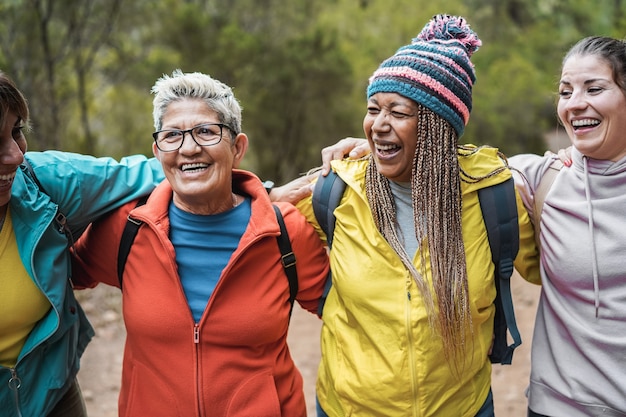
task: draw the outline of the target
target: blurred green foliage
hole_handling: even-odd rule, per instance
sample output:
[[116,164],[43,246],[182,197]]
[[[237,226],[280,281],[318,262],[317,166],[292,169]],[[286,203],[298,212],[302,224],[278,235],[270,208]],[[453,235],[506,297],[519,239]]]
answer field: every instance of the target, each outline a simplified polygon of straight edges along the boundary
[[426,0],[135,0],[3,0],[0,5],[0,69],[13,77],[30,101],[34,131],[29,137],[30,149],[58,149],[117,157],[132,153],[151,154],[152,110],[150,88],[158,77],[177,68],[208,73],[233,87],[244,108],[244,128],[252,144],[243,166],[280,183],[320,163],[319,150],[345,136],[362,136],[361,122],[364,114],[366,81],[379,63],[411,40],[434,14],[445,13],[465,16],[484,43],[472,58],[477,72],[472,117],[461,142],[499,146],[505,153],[542,152],[547,148],[545,137],[558,129],[554,107],[562,56],[573,43],[587,35],[608,35],[622,38],[626,33],[625,7],[622,0],[450,0],[435,2]]

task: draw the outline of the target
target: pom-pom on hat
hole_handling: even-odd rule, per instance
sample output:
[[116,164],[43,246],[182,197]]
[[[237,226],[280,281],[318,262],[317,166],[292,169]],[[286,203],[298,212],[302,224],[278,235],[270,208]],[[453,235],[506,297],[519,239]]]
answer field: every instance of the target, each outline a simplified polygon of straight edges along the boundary
[[457,132],[458,138],[462,135],[467,124],[472,106],[472,87],[476,79],[473,65],[470,60],[471,55],[483,44],[476,34],[472,31],[464,18],[446,15],[435,15],[410,44],[402,47],[391,57],[385,60],[370,78],[367,90],[367,99],[378,92],[388,92],[400,94],[428,108],[449,122]]

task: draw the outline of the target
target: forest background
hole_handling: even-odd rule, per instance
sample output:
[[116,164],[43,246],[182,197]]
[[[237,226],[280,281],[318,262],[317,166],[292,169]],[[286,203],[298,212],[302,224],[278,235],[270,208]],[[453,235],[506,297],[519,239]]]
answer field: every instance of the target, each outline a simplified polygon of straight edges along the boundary
[[624,0],[380,0],[0,0],[0,69],[12,76],[30,101],[34,129],[28,137],[31,150],[56,149],[117,157],[138,152],[151,156],[152,100],[150,89],[158,77],[179,68],[186,72],[203,71],[232,86],[244,109],[243,127],[251,140],[251,149],[242,166],[257,173],[260,177],[281,183],[320,163],[319,149],[346,136],[361,136],[367,81],[380,62],[415,37],[433,14],[445,13],[465,16],[484,44],[473,56],[478,80],[474,88],[474,109],[462,142],[498,146],[507,154],[545,151],[547,137],[560,134],[554,109],[562,56],[573,43],[587,35],[625,36],[626,26]]
[[[567,143],[554,112],[562,55],[583,36],[605,35],[623,38],[626,34],[626,0],[144,0],[0,0],[0,69],[14,79],[30,101],[33,131],[27,134],[30,150],[56,149],[116,157],[136,153],[151,155],[152,101],[150,89],[158,77],[179,68],[186,72],[203,71],[232,86],[244,109],[243,129],[251,138],[251,149],[242,166],[280,184],[320,163],[319,149],[346,136],[361,136],[367,81],[380,62],[416,36],[433,14],[445,13],[465,16],[484,43],[472,58],[477,74],[471,119],[461,142],[499,146],[508,155],[554,149]],[[115,288],[101,287],[81,294],[81,301],[97,331],[96,341],[89,346],[79,376],[92,417],[116,417],[124,336],[119,293]],[[493,383],[497,416],[525,416],[530,347],[538,288],[518,281],[514,294],[517,318],[524,340],[511,367],[494,367]],[[314,414],[314,388],[319,350],[319,320],[296,309],[290,330],[290,346],[304,378],[310,416]]]

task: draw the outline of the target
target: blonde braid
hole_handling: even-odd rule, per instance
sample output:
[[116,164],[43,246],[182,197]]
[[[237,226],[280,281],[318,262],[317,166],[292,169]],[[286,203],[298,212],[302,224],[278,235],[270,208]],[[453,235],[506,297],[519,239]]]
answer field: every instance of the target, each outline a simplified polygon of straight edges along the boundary
[[[489,178],[498,174],[503,171],[510,169],[508,164],[508,160],[502,152],[498,151],[497,154],[503,162],[502,166],[495,169],[487,174],[483,176],[473,176],[463,170],[460,171],[461,177],[461,181],[468,183],[476,183],[484,179]],[[471,146],[465,146],[461,145],[457,147],[459,152],[458,153],[458,157],[468,157],[478,152],[484,148],[489,148],[489,146],[485,145],[477,147]]]
[[426,281],[414,266],[410,257],[407,253],[396,232],[397,228],[397,218],[396,209],[390,185],[388,179],[378,172],[377,168],[372,156],[370,156],[370,161],[367,168],[366,175],[366,194],[371,208],[374,221],[377,228],[399,257],[414,279],[423,297],[426,308],[429,313],[429,319],[433,328],[435,324],[432,312],[435,310],[433,297]]
[[[366,191],[377,228],[389,243],[413,277],[423,297],[432,327],[438,330],[442,340],[445,358],[458,365],[453,359],[463,359],[462,354],[465,350],[467,332],[472,324],[469,302],[466,264],[461,222],[462,204],[460,182],[460,169],[457,157],[457,135],[450,125],[430,110],[419,105],[416,147],[411,182],[415,231],[420,247],[421,269],[417,271],[396,234],[396,211],[388,179],[379,174],[373,159],[367,169]],[[435,298],[428,284],[427,253],[430,257],[430,268]],[[434,297],[439,308],[436,315]]]
[[430,257],[430,267],[433,285],[439,310],[437,323],[444,347],[444,354],[449,360],[462,354],[465,350],[467,329],[471,329],[472,322],[469,301],[465,251],[462,233],[462,202],[460,182],[460,169],[457,157],[457,135],[450,125],[432,111],[420,107],[418,126],[418,138],[415,154],[412,181],[416,236],[427,236],[427,253],[425,246],[421,252],[422,270],[426,270],[426,252]]

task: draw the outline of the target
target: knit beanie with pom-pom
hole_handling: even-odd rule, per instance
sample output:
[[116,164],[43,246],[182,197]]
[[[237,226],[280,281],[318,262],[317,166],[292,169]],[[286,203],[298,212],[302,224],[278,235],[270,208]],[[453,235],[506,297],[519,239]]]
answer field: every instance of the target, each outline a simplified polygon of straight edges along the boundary
[[367,90],[367,99],[379,92],[396,93],[411,99],[433,111],[451,124],[460,138],[468,121],[472,106],[472,87],[476,79],[473,65],[469,58],[482,44],[476,33],[472,31],[464,18],[450,15],[435,15],[425,26],[411,44],[402,47],[392,56],[384,61],[370,78]]

